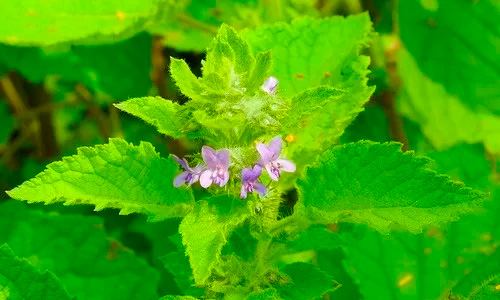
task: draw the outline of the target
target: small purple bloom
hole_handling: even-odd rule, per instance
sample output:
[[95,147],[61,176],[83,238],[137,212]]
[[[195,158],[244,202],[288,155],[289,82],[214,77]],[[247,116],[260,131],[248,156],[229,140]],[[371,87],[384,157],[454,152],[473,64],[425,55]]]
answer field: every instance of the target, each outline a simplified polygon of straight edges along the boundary
[[260,195],[264,195],[266,192],[266,187],[261,183],[257,181],[262,172],[262,167],[258,165],[254,165],[253,169],[248,168],[244,168],[242,172],[242,185],[240,194],[240,198],[244,200],[247,196],[247,193],[254,192],[252,191],[257,191]]
[[269,94],[274,94],[276,91],[277,87],[279,83],[278,79],[276,77],[270,76],[264,83],[261,87],[261,89],[265,92]]
[[272,180],[277,181],[281,175],[281,171],[289,172],[293,172],[297,169],[295,165],[292,161],[285,159],[279,158],[282,148],[283,142],[280,136],[275,136],[270,142],[269,146],[261,143],[258,143],[256,147],[261,157],[259,164],[265,168]]
[[175,155],[172,154],[173,159],[183,167],[186,170],[174,178],[173,183],[175,187],[178,187],[182,185],[187,183],[189,187],[190,186],[199,180],[200,176],[204,169],[204,166],[200,164],[193,168],[189,167],[188,163],[185,158],[181,159]]
[[229,174],[228,170],[229,166],[229,151],[226,149],[224,149],[217,151],[208,146],[202,146],[202,157],[208,168],[207,170],[203,171],[200,177],[200,183],[202,187],[207,188],[213,183],[223,187],[228,181],[229,179]]

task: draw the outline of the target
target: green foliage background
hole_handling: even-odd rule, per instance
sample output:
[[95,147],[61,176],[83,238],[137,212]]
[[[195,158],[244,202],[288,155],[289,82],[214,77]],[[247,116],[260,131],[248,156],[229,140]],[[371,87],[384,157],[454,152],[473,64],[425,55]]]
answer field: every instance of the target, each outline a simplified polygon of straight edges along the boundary
[[[500,191],[499,187],[500,127],[500,4],[493,0],[408,0],[402,1],[322,0],[202,0],[52,1],[23,0],[1,4],[0,25],[0,190],[33,204],[11,200],[7,194],[0,196],[0,299],[202,299],[220,298],[231,299],[500,299]],[[202,189],[175,189],[170,182],[179,170],[168,154],[193,157],[204,142],[238,152],[242,166],[253,159],[244,148],[258,139],[280,135],[286,140],[286,156],[297,163],[297,175],[283,178],[278,188],[287,193],[270,195],[278,202],[243,202],[227,194],[212,196]],[[259,85],[271,74],[280,80],[278,96],[265,96]],[[257,209],[297,223],[254,222]],[[272,248],[256,241],[255,227],[271,233]],[[275,267],[262,275],[258,268],[271,260]],[[245,293],[231,289],[243,281],[249,288]],[[244,128],[241,134],[225,134],[233,127]],[[211,294],[206,294],[202,287],[209,286]],[[255,287],[260,280],[269,285]]]

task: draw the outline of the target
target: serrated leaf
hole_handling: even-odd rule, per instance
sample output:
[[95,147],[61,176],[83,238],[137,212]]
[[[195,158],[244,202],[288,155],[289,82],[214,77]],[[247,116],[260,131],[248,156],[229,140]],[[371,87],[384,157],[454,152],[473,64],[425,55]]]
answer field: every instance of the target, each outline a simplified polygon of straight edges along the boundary
[[[500,95],[500,63],[498,59],[497,50],[500,45],[500,25],[498,21],[500,17],[500,10],[497,1],[482,1],[478,2],[445,0],[436,1],[434,6],[428,5],[425,1],[411,0],[402,2],[398,7],[400,35],[403,42],[416,61],[420,69],[430,81],[436,82],[443,86],[450,95],[456,95],[463,109],[475,114],[485,111],[497,116],[500,111],[500,103],[498,99]],[[437,100],[430,98],[425,100],[429,101],[435,106]],[[415,75],[408,73],[408,77],[414,80]],[[428,98],[433,93],[426,93]],[[446,116],[452,114],[447,111]],[[458,115],[456,120],[461,120]]]
[[47,204],[57,202],[62,202],[66,205],[79,204],[90,204],[95,205],[95,209],[114,208],[120,209],[120,214],[145,213],[153,220],[184,216],[191,208],[193,204],[193,197],[191,191],[174,188],[172,181],[179,168],[173,161],[161,158],[150,143],[143,142],[138,146],[134,146],[120,139],[110,139],[109,144],[99,145],[93,148],[89,147],[82,147],[78,149],[78,154],[68,157],[64,157],[62,161],[52,163],[48,165],[46,170],[34,178],[7,192],[9,196],[15,199],[31,202],[42,202]]
[[27,0],[20,5],[14,2],[6,3],[1,11],[0,16],[5,22],[0,31],[0,42],[13,45],[32,46],[50,46],[58,44],[100,44],[114,42],[131,36],[146,29],[152,25],[165,14],[165,10],[169,8],[168,1],[162,0],[130,1],[125,2],[118,0],[104,1],[100,0],[91,2],[80,0],[73,1],[71,5],[66,5],[56,0],[51,0],[42,2],[35,0]]
[[471,212],[484,200],[484,195],[451,180],[446,176],[438,175],[428,167],[429,159],[413,155],[410,151],[406,153],[401,152],[401,145],[397,143],[388,143],[382,144],[365,141],[336,147],[322,154],[315,166],[308,169],[304,178],[298,181],[299,193],[298,214],[310,219],[314,223],[322,223],[326,224],[344,221],[367,224],[382,232],[387,232],[393,227],[399,227],[414,233],[420,232],[427,226],[445,223],[458,219],[459,215]]
[[[500,270],[500,252],[497,252],[489,256],[483,258],[469,273],[459,280],[453,288],[454,293],[462,296],[473,295],[480,292],[480,287],[477,287],[477,285],[482,285],[495,277]],[[472,299],[477,299],[475,298],[469,298]],[[497,291],[498,294],[500,291]]]
[[433,81],[420,71],[416,61],[407,51],[401,50],[399,55],[398,68],[404,85],[403,92],[398,102],[401,113],[420,125],[425,135],[436,149],[443,150],[461,143],[484,143],[487,149],[494,154],[500,153],[500,116],[486,110],[473,110],[463,103],[463,99],[447,92],[444,86]]
[[[0,204],[0,243],[7,242],[19,257],[24,257],[40,270],[48,270],[56,274],[71,297],[83,300],[130,300],[135,299],[154,300],[158,298],[157,290],[159,281],[158,272],[141,259],[137,258],[131,250],[126,248],[117,241],[107,237],[102,219],[94,216],[87,216],[67,214],[47,213],[27,207],[24,203],[12,200]],[[22,299],[32,299],[28,297]]]
[[479,285],[474,288],[467,299],[468,300],[496,300],[500,299],[500,274],[498,274],[493,276]]
[[211,274],[211,271],[219,261],[222,249],[227,242],[232,231],[246,220],[250,215],[245,202],[226,196],[220,196],[207,200],[199,201],[193,211],[188,214],[183,220],[180,225],[179,230],[182,236],[182,241],[186,249],[193,272],[195,282],[198,286],[206,283]]
[[[367,58],[359,56],[360,49],[369,42],[372,30],[370,20],[367,14],[345,17],[332,17],[323,19],[303,18],[294,20],[291,24],[281,23],[276,23],[272,25],[265,25],[243,33],[254,52],[272,51],[275,66],[273,74],[280,80],[279,92],[282,96],[291,97],[309,88],[321,85],[331,85],[341,89],[359,85],[362,83],[366,84]],[[366,91],[364,97],[368,98],[371,93]]]
[[19,300],[25,299],[36,300],[58,300],[71,299],[58,280],[52,273],[39,271],[27,261],[18,258],[8,246],[7,244],[0,245],[0,299]]
[[306,263],[294,263],[289,265],[284,266],[281,271],[289,276],[292,282],[291,284],[278,288],[280,294],[284,299],[297,300],[302,300],[315,299],[328,292],[336,289],[339,285],[329,275],[322,271],[312,264]]
[[186,96],[192,99],[196,99],[205,92],[205,89],[201,83],[195,75],[191,71],[189,67],[185,61],[181,59],[171,58],[170,70],[173,78],[182,93]]
[[115,107],[132,115],[140,118],[146,122],[156,127],[160,133],[174,137],[178,137],[182,135],[181,131],[182,121],[178,114],[180,107],[180,105],[169,100],[164,99],[160,97],[144,97],[140,98],[135,98],[116,104]]

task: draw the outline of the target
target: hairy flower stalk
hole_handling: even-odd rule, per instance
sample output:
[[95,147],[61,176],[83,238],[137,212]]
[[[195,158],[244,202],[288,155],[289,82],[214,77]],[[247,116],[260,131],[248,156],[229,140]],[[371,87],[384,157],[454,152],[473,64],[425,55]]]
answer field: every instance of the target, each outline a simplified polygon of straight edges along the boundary
[[188,163],[185,158],[181,159],[175,155],[172,155],[173,159],[182,166],[185,170],[185,171],[176,176],[173,182],[174,187],[178,187],[184,184],[191,186],[191,185],[199,180],[201,174],[205,168],[202,164],[200,164],[193,168],[189,167]]
[[226,149],[219,150],[217,151],[208,146],[203,146],[201,151],[203,159],[208,168],[201,173],[200,180],[201,187],[208,188],[212,183],[220,186],[224,186],[228,182],[229,178],[229,151]]
[[261,89],[265,92],[269,94],[273,94],[276,92],[279,82],[277,78],[272,76],[270,76],[264,83],[261,87]]
[[253,169],[249,168],[244,168],[242,172],[242,183],[240,195],[240,199],[247,199],[247,194],[256,191],[261,195],[265,195],[266,191],[266,187],[261,183],[256,180],[260,177],[262,171],[262,167],[258,165],[254,165]]
[[296,166],[292,161],[285,159],[279,157],[283,146],[283,142],[280,136],[275,136],[270,142],[269,146],[261,143],[258,143],[256,147],[260,155],[260,160],[258,164],[265,168],[272,180],[277,181],[280,176],[282,171],[287,172],[293,172],[296,170]]

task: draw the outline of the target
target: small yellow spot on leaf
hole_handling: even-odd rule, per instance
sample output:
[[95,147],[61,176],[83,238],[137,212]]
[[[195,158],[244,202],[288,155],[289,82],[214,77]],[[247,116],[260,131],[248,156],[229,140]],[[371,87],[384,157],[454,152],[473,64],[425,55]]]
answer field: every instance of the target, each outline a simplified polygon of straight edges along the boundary
[[447,268],[448,264],[446,260],[441,260],[440,263],[440,267],[444,269],[445,268]]
[[287,142],[291,143],[296,141],[296,136],[294,134],[290,134],[286,136],[285,139]]
[[498,292],[500,292],[500,284],[497,284],[495,287],[495,291]]
[[432,253],[432,249],[430,248],[425,248],[424,251],[425,256],[426,255],[430,255]]
[[331,72],[326,71],[325,73],[324,71],[324,77],[327,78],[331,76]]
[[117,11],[116,14],[117,18],[121,21],[123,21],[126,17],[126,16],[125,12],[121,11]]
[[339,226],[336,222],[335,224],[329,224],[327,227],[329,231],[334,232],[339,232]]
[[297,79],[302,80],[304,78],[304,74],[300,73],[298,73],[295,75]]
[[481,240],[485,241],[489,241],[493,240],[493,237],[491,233],[489,232],[484,232],[481,236]]
[[434,18],[429,18],[427,22],[428,25],[432,27],[437,27],[438,25],[438,24]]
[[457,264],[462,264],[464,262],[464,258],[462,256],[458,256],[456,260],[457,262]]
[[473,270],[471,268],[467,268],[465,269],[464,270],[464,275],[470,274],[469,273]]
[[407,274],[403,276],[398,280],[397,284],[399,288],[403,288],[407,286],[412,282],[414,278],[413,274]]

